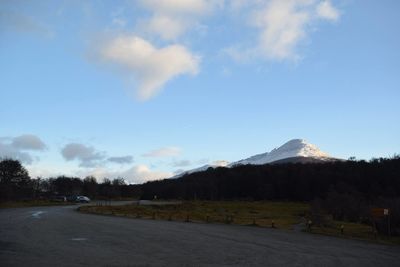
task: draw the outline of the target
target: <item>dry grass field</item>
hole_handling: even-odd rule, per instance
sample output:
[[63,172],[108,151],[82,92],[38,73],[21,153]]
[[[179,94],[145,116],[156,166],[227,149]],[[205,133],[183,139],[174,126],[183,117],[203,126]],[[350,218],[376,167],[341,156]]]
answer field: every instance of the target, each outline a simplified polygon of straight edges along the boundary
[[84,206],[80,208],[80,211],[92,213],[105,214],[141,218],[167,220],[218,223],[236,224],[243,225],[255,225],[263,227],[272,227],[272,223],[276,228],[285,229],[292,229],[293,225],[298,224],[309,209],[309,205],[305,203],[283,202],[261,202],[239,201],[193,201],[191,202],[183,202],[182,204],[162,205],[135,205],[113,206]]

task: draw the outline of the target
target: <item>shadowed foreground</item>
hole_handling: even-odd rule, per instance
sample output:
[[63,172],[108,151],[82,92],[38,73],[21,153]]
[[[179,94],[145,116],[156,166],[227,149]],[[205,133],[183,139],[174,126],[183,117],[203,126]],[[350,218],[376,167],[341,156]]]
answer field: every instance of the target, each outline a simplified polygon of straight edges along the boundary
[[0,262],[2,266],[397,266],[400,261],[400,247],[388,246],[308,234],[242,226],[201,224],[178,222],[157,221],[82,214],[75,211],[75,207],[61,207],[46,207],[11,209],[0,210]]

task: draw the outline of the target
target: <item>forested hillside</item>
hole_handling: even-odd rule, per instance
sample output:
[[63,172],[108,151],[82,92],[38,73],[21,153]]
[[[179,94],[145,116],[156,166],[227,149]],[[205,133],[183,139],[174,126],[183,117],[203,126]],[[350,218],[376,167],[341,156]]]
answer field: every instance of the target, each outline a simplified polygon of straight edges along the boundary
[[330,215],[335,219],[340,220],[368,222],[370,218],[370,207],[383,207],[391,209],[391,219],[394,226],[400,227],[400,157],[396,156],[390,159],[375,159],[368,162],[364,161],[342,161],[323,163],[306,163],[268,164],[259,166],[245,165],[232,168],[209,168],[207,171],[189,174],[179,179],[168,179],[146,183],[142,185],[142,198],[149,199],[155,197],[166,199],[176,199],[229,200],[275,200],[302,201],[311,202],[314,213],[325,213]]

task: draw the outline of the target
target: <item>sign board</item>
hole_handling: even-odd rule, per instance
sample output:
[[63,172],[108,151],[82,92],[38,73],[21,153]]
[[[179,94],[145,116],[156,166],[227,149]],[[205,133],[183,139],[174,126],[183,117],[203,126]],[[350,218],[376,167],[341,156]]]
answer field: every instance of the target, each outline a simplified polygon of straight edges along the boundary
[[381,218],[389,215],[390,209],[384,208],[372,208],[371,211],[371,216],[374,218]]
[[384,215],[387,216],[389,215],[389,209],[384,209]]

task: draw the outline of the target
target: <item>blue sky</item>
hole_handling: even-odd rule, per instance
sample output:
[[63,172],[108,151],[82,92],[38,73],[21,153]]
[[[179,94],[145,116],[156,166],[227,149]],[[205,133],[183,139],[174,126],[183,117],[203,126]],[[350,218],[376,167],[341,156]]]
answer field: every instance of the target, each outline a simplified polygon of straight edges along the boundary
[[354,156],[358,158],[387,157],[400,152],[400,32],[399,1],[315,0],[225,0],[49,1],[0,1],[0,156],[19,158],[34,177],[64,174],[81,176],[94,175],[99,178],[123,176],[130,182],[139,182],[168,176],[177,171],[196,167],[219,160],[235,161],[259,153],[266,152],[294,138],[303,138],[335,157],[344,158]]

